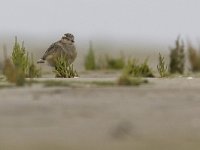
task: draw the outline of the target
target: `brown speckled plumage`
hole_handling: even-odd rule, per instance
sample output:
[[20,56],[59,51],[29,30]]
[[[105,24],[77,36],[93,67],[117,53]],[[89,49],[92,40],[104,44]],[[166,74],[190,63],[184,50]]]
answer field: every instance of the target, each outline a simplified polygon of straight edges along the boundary
[[66,35],[62,37],[62,39],[56,42],[51,45],[50,46],[46,51],[43,56],[39,61],[38,59],[38,63],[42,63],[46,60],[49,64],[49,65],[53,66],[55,65],[55,61],[57,58],[58,57],[62,54],[62,55],[66,56],[67,60],[69,64],[73,63],[73,62],[75,59],[77,55],[76,46],[75,48],[74,41],[74,37],[73,35],[68,33],[69,34],[64,34]]

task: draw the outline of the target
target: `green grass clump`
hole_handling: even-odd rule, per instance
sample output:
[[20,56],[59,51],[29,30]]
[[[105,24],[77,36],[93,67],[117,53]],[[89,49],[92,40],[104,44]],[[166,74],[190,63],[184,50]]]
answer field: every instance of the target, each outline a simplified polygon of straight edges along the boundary
[[26,53],[24,45],[24,43],[22,43],[21,47],[17,40],[17,38],[15,38],[15,42],[12,53],[12,57],[11,58],[14,65],[16,69],[20,70],[26,75],[28,72],[29,66],[28,53]]
[[148,60],[146,59],[143,63],[139,64],[137,62],[134,58],[133,60],[129,60],[127,64],[124,68],[124,69],[123,73],[133,77],[154,77],[152,70],[149,66],[148,64]]
[[86,70],[95,70],[96,68],[96,61],[94,52],[92,44],[92,42],[90,42],[90,45],[89,50],[85,58],[85,62],[84,65]]
[[25,77],[21,69],[16,69],[12,62],[9,58],[6,58],[4,61],[3,73],[6,77],[7,81],[8,81],[12,83],[14,83],[18,86],[20,86],[24,85],[25,81]]
[[106,56],[106,68],[108,69],[112,69],[116,70],[123,69],[123,68],[125,65],[125,59],[123,55],[122,54],[120,58],[113,58],[107,55]]
[[159,52],[159,64],[157,65],[157,69],[160,75],[160,77],[165,77],[169,75],[168,72],[168,67],[165,62],[164,58]]
[[154,77],[154,76],[151,69],[150,68],[147,62],[148,62],[147,59],[142,63],[140,64],[139,65],[135,59],[132,60],[129,60],[126,66],[125,66],[121,76],[118,78],[117,83],[119,85],[136,86],[146,83],[148,83],[148,80],[144,79],[141,78],[143,77]]
[[188,54],[189,60],[191,67],[191,71],[194,72],[199,72],[200,70],[200,51],[194,48],[194,46],[190,43],[189,42],[188,50]]
[[68,64],[67,58],[63,55],[61,55],[61,56],[57,58],[55,64],[55,68],[54,72],[55,72],[57,78],[71,78],[78,77],[78,75],[76,71],[75,69],[74,71],[73,64],[71,65]]
[[175,48],[171,48],[170,53],[170,66],[169,66],[170,68],[169,69],[170,73],[178,73],[182,74],[184,73],[185,59],[184,49],[184,45],[183,40],[181,44],[180,42],[180,38],[178,37],[175,43],[176,44]]
[[32,57],[32,62],[30,62],[28,54],[25,49],[24,44],[20,45],[17,40],[17,36],[15,39],[15,43],[13,48],[12,55],[11,57],[7,57],[7,51],[5,47],[4,48],[4,60],[3,69],[3,73],[6,77],[9,82],[14,83],[18,86],[21,86],[25,84],[25,78],[28,77],[28,78],[39,77],[40,75],[40,70],[38,69],[37,68],[33,62],[33,58]]
[[41,75],[41,70],[37,68],[35,64],[34,63],[33,59],[33,55],[31,55],[31,61],[28,54],[25,49],[24,44],[23,42],[21,46],[20,45],[17,40],[17,38],[15,38],[15,43],[13,49],[12,56],[11,58],[14,65],[17,70],[21,70],[21,71],[24,75],[25,77],[29,78],[40,77]]

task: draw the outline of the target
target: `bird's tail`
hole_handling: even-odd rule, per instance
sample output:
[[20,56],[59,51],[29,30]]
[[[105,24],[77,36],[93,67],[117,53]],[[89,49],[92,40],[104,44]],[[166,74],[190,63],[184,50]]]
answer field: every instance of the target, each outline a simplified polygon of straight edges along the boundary
[[45,60],[41,59],[37,60],[37,63],[45,63]]

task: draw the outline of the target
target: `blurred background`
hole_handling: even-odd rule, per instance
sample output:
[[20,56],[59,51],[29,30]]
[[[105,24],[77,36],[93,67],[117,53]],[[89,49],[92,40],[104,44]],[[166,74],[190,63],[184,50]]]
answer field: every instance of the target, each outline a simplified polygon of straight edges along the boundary
[[[196,150],[200,148],[200,123],[199,74],[184,74],[184,69],[185,60],[191,63],[190,67],[186,66],[185,68],[194,73],[200,73],[200,53],[198,53],[200,46],[200,22],[199,18],[200,10],[200,0],[194,0],[65,0],[0,0],[0,71],[4,71],[5,77],[0,75],[0,150],[87,150],[180,150]],[[5,45],[9,56],[11,55],[16,35],[20,44],[24,41],[26,52],[34,54],[34,61],[40,58],[51,44],[59,40],[66,33],[72,33],[75,37],[75,43],[77,47],[78,55],[74,65],[81,78],[67,79],[56,79],[52,71],[47,69],[53,75],[33,80],[25,80],[25,74],[11,63],[16,60],[28,68],[30,79],[41,72],[33,64],[29,65],[26,59],[16,59],[4,61],[4,68],[1,64],[4,56],[3,51]],[[178,75],[168,77],[168,68],[170,49],[174,54],[170,56],[175,60],[170,66],[181,70]],[[137,60],[128,63],[123,60],[130,57],[141,59],[149,59],[148,65],[147,62],[137,65]],[[194,46],[182,47],[181,39],[186,46],[190,40]],[[175,47],[175,41],[179,35],[181,44]],[[153,77],[154,72],[156,78],[141,80],[140,77]],[[120,76],[125,69],[127,76]],[[13,86],[14,82],[20,86],[24,85],[24,87]],[[48,69],[46,64],[38,65]],[[155,70],[148,69],[150,64]],[[105,68],[110,70],[97,71]],[[158,57],[159,51],[163,57]],[[132,84],[134,86],[120,86]],[[113,58],[118,55],[122,57]],[[161,67],[159,73],[159,63]],[[187,55],[184,58],[185,51]],[[167,77],[163,79],[159,77]]]
[[[112,0],[103,0],[99,1],[93,0],[75,0],[71,1],[67,0],[14,0],[1,0],[0,11],[0,16],[1,20],[0,27],[0,47],[2,49],[3,45],[6,45],[9,52],[11,52],[14,41],[14,37],[17,36],[20,41],[24,41],[27,51],[33,52],[35,59],[39,58],[49,46],[52,43],[60,39],[63,34],[68,32],[74,34],[78,52],[79,54],[75,63],[78,67],[82,63],[85,52],[89,46],[89,41],[93,41],[94,49],[98,52],[108,52],[114,55],[119,51],[123,51],[127,55],[142,55],[145,51],[145,57],[150,57],[150,59],[154,60],[153,54],[157,56],[157,52],[163,51],[168,54],[168,50],[169,46],[173,46],[174,42],[178,35],[187,40],[189,39],[198,45],[200,32],[200,22],[198,18],[200,2],[197,0],[170,0],[166,1],[162,0],[120,0],[116,1]],[[2,50],[1,51],[1,55],[0,59],[2,59]]]

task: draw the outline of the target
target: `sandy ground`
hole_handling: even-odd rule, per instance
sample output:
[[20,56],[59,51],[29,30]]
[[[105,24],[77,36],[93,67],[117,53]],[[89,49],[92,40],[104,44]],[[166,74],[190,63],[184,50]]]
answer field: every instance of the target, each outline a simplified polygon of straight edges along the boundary
[[[175,78],[173,79],[149,79],[150,83],[146,85],[142,85],[138,87],[98,87],[94,86],[76,87],[44,87],[38,84],[29,87],[5,89],[0,89],[0,150],[93,150],[149,150],[200,150],[200,79]],[[108,78],[102,80],[114,80],[114,78]],[[83,80],[81,78],[72,80]]]

